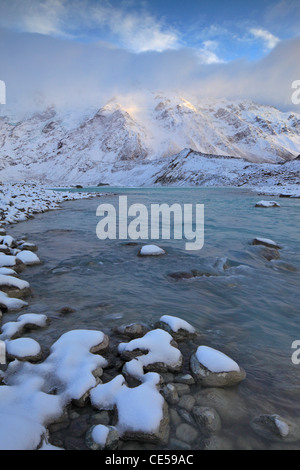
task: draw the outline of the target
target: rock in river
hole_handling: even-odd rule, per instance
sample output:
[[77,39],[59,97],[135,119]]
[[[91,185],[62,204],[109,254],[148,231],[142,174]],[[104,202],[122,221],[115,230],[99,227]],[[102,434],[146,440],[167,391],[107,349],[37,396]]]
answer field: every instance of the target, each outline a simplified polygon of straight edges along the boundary
[[195,354],[192,355],[190,362],[191,369],[196,381],[207,387],[226,387],[235,385],[243,380],[246,376],[245,372],[237,363],[221,352],[206,346],[199,346]]

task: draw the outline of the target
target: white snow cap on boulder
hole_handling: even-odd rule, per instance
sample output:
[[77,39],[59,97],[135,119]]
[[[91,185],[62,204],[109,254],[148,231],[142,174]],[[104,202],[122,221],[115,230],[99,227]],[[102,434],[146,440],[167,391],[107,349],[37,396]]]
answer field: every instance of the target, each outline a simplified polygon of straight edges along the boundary
[[236,385],[246,377],[245,371],[233,360],[220,351],[207,346],[199,346],[195,354],[192,355],[190,363],[191,369],[194,376],[195,380],[201,383],[201,385],[209,387],[224,387]]
[[174,332],[178,332],[180,329],[188,331],[190,333],[195,333],[195,328],[186,321],[180,318],[173,316],[167,315],[163,315],[160,319],[160,321],[167,324]]
[[199,346],[196,353],[196,356],[199,362],[212,372],[216,373],[225,372],[236,371],[240,371],[238,364],[226,355],[219,351],[207,346]]
[[271,207],[280,207],[280,204],[275,201],[268,201],[260,200],[262,201],[257,202],[255,206],[256,207],[270,208]]
[[9,310],[18,310],[28,305],[28,303],[23,301],[19,299],[11,298],[5,293],[1,291],[0,292],[0,308],[1,306]]
[[280,249],[280,247],[278,244],[278,243],[271,239],[263,238],[259,237],[257,237],[253,240],[252,244],[255,245],[262,245],[271,248]]
[[145,245],[140,249],[139,254],[141,256],[158,256],[166,254],[166,253],[163,249],[156,245]]
[[145,351],[145,354],[144,354],[132,359],[125,367],[126,372],[139,378],[143,376],[144,369],[154,371],[156,371],[157,366],[167,371],[180,371],[182,364],[182,356],[180,351],[170,343],[174,340],[169,333],[160,329],[149,331],[144,337],[135,339],[127,343],[120,343],[118,347],[119,352],[124,355],[138,350]]
[[16,258],[23,262],[26,265],[31,265],[40,264],[40,260],[38,256],[34,253],[31,251],[26,250],[19,252],[16,256]]

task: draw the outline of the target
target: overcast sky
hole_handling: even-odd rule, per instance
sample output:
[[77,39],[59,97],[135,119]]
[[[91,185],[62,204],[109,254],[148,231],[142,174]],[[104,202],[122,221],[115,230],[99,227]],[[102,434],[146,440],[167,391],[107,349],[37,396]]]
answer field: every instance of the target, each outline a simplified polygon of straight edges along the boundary
[[7,106],[12,105],[24,109],[34,108],[38,103],[45,104],[84,106],[99,106],[118,93],[129,93],[137,87],[145,87],[151,90],[176,90],[188,98],[192,96],[207,97],[246,98],[277,106],[282,109],[300,111],[291,101],[293,81],[300,79],[300,0],[254,0],[250,1],[154,0],[145,1],[127,0],[0,0],[0,42],[1,46],[0,79],[6,81],[7,93]]

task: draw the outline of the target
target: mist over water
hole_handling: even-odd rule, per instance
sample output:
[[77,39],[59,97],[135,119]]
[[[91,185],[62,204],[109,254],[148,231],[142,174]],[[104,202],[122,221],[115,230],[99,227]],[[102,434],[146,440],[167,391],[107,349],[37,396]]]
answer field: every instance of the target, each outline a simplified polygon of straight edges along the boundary
[[[155,322],[164,314],[177,316],[191,323],[200,333],[199,345],[204,344],[223,351],[239,363],[247,371],[247,378],[239,387],[239,392],[246,399],[252,413],[277,413],[290,418],[300,418],[299,393],[299,366],[292,364],[292,342],[300,339],[299,308],[300,257],[299,252],[299,199],[280,199],[281,208],[267,209],[254,208],[260,197],[242,189],[188,188],[125,189],[105,188],[107,195],[92,199],[64,203],[61,210],[38,215],[34,219],[11,227],[10,234],[19,239],[25,236],[39,246],[39,256],[43,264],[26,270],[23,276],[31,285],[34,294],[29,300],[29,307],[23,311],[47,314],[52,320],[48,329],[30,334],[47,350],[61,334],[72,329],[98,329],[108,333],[112,327],[133,322]],[[205,240],[203,249],[195,252],[185,250],[185,240],[136,240],[99,240],[96,235],[97,218],[96,211],[100,203],[118,204],[118,194],[127,195],[129,204],[142,203],[148,207],[154,203],[205,204]],[[271,238],[280,245],[280,259],[266,260],[263,247],[250,244],[255,237]],[[144,243],[157,244],[167,252],[166,256],[142,258],[136,255]],[[180,279],[173,273],[197,273],[189,279]],[[60,315],[59,310],[67,306],[76,311],[68,315]],[[14,320],[14,314],[7,314],[5,321]],[[236,427],[236,438],[241,428]],[[94,191],[104,192],[102,188]]]

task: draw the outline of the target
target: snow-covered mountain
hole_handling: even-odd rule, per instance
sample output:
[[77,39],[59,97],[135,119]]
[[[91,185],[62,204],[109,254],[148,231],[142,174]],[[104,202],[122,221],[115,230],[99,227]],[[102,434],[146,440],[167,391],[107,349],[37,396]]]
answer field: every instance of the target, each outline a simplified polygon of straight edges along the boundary
[[135,176],[135,181],[131,179],[128,184],[142,184],[149,181],[140,181],[148,175],[147,168],[153,174],[161,169],[165,172],[165,167],[175,154],[182,155],[182,150],[187,148],[199,153],[220,156],[233,157],[255,163],[282,163],[296,158],[300,152],[300,115],[281,112],[273,107],[260,105],[249,101],[235,102],[224,100],[210,100],[192,103],[179,95],[146,92],[131,96],[123,96],[115,98],[99,109],[87,113],[66,114],[51,108],[28,117],[18,122],[14,122],[8,117],[0,118],[0,181],[42,181],[49,184],[97,184],[101,182],[111,183],[120,181],[120,171],[123,183],[127,172]]

